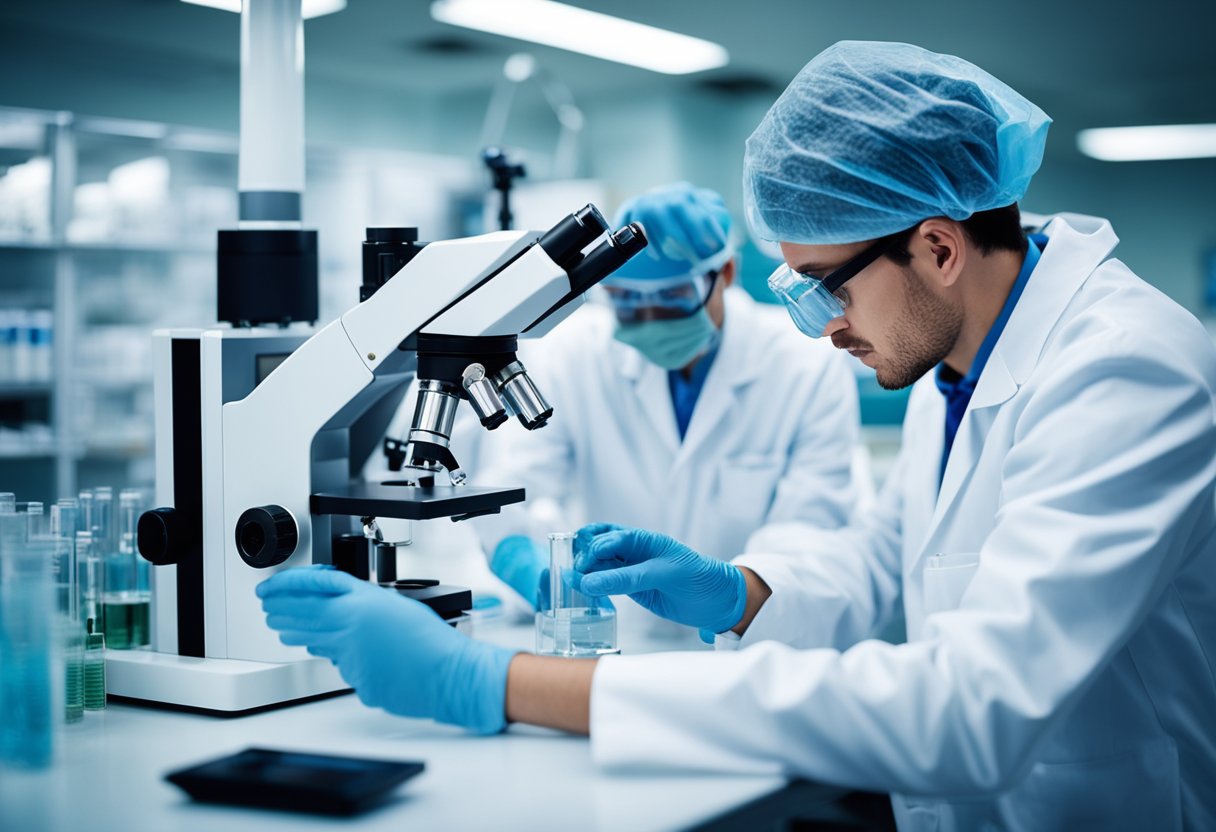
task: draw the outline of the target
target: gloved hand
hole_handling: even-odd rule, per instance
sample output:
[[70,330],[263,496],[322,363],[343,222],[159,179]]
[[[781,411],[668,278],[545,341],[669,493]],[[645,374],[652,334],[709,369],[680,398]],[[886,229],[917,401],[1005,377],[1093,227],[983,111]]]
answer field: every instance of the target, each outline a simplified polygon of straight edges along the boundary
[[712,641],[711,634],[727,631],[742,619],[746,601],[746,582],[740,570],[731,564],[701,555],[671,537],[640,529],[631,529],[609,524],[591,524],[579,530],[575,540],[575,574],[582,573],[575,588],[589,596],[625,594],[657,615],[702,630],[702,638]]
[[499,542],[495,549],[490,561],[490,568],[494,575],[506,583],[529,603],[534,611],[538,608],[539,600],[538,596],[544,579],[544,591],[547,591],[548,577],[547,572],[548,556],[541,546],[530,538],[522,535],[512,535]]
[[285,570],[263,582],[256,588],[270,627],[279,631],[283,644],[306,647],[310,653],[330,659],[365,704],[407,717],[426,717],[462,726],[483,734],[496,733],[505,727],[505,695],[508,666],[515,651],[475,641],[457,632],[427,606],[324,565]]

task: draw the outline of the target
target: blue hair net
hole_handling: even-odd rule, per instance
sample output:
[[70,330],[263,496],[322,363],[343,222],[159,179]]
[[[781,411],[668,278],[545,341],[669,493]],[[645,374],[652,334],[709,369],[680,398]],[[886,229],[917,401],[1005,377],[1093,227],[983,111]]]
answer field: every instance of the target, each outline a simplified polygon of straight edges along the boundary
[[744,166],[744,197],[747,220],[754,234],[762,239],[805,244],[851,243],[878,238],[910,227],[934,215],[962,221],[974,213],[1009,205],[1021,199],[1041,162],[1050,117],[1004,83],[965,60],[900,43],[844,41],[829,47],[804,67],[772,107],[747,141]]
[[629,279],[663,279],[696,276],[721,267],[732,255],[730,241],[731,219],[722,197],[714,191],[695,187],[685,181],[651,190],[626,202],[619,210],[614,223],[615,228],[630,222],[640,222],[645,229],[650,244],[619,268],[607,281],[611,283],[614,277]]

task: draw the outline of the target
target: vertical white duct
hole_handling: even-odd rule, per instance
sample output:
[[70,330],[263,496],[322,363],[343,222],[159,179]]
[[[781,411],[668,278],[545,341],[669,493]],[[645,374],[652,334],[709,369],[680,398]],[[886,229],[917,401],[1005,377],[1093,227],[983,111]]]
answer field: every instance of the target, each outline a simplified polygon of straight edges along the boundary
[[241,228],[298,228],[301,217],[300,201],[304,186],[304,156],[303,83],[304,49],[301,0],[244,0],[241,17],[241,78],[239,179]]

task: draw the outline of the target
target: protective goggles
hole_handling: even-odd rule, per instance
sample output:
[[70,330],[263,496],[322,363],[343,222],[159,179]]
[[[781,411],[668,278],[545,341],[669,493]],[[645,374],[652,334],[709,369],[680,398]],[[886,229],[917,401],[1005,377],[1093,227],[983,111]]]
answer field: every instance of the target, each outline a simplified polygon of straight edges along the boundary
[[601,285],[607,294],[619,322],[627,324],[656,320],[671,320],[690,317],[703,308],[712,292],[718,276],[718,270],[695,276],[685,276],[664,280],[636,280],[625,278],[613,278]]
[[784,264],[778,267],[768,279],[768,286],[785,306],[795,324],[802,333],[813,338],[822,337],[827,326],[831,321],[844,314],[849,304],[849,296],[843,285],[892,248],[898,240],[884,237],[865,249],[840,267],[822,277],[797,272]]

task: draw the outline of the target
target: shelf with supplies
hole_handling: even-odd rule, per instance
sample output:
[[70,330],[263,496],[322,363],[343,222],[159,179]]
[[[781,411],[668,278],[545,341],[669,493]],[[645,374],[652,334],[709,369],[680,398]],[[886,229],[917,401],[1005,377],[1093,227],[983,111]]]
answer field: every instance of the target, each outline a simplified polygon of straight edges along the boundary
[[0,458],[3,487],[47,502],[102,482],[122,487],[151,485],[152,397],[149,334],[157,326],[200,325],[213,319],[214,228],[236,223],[236,139],[207,133],[207,141],[181,142],[182,129],[147,123],[0,107]]
[[[0,106],[0,436],[12,436],[11,453],[0,448],[0,490],[16,491],[47,502],[93,486],[150,487],[154,476],[151,333],[158,328],[210,326],[215,320],[216,230],[238,226],[238,136],[181,126]],[[320,322],[329,321],[357,301],[364,227],[383,225],[416,225],[425,239],[442,239],[463,233],[458,207],[475,194],[479,204],[485,187],[480,160],[379,150],[309,146],[306,150],[305,227],[320,231]],[[47,440],[35,453],[20,450],[28,435]]]

